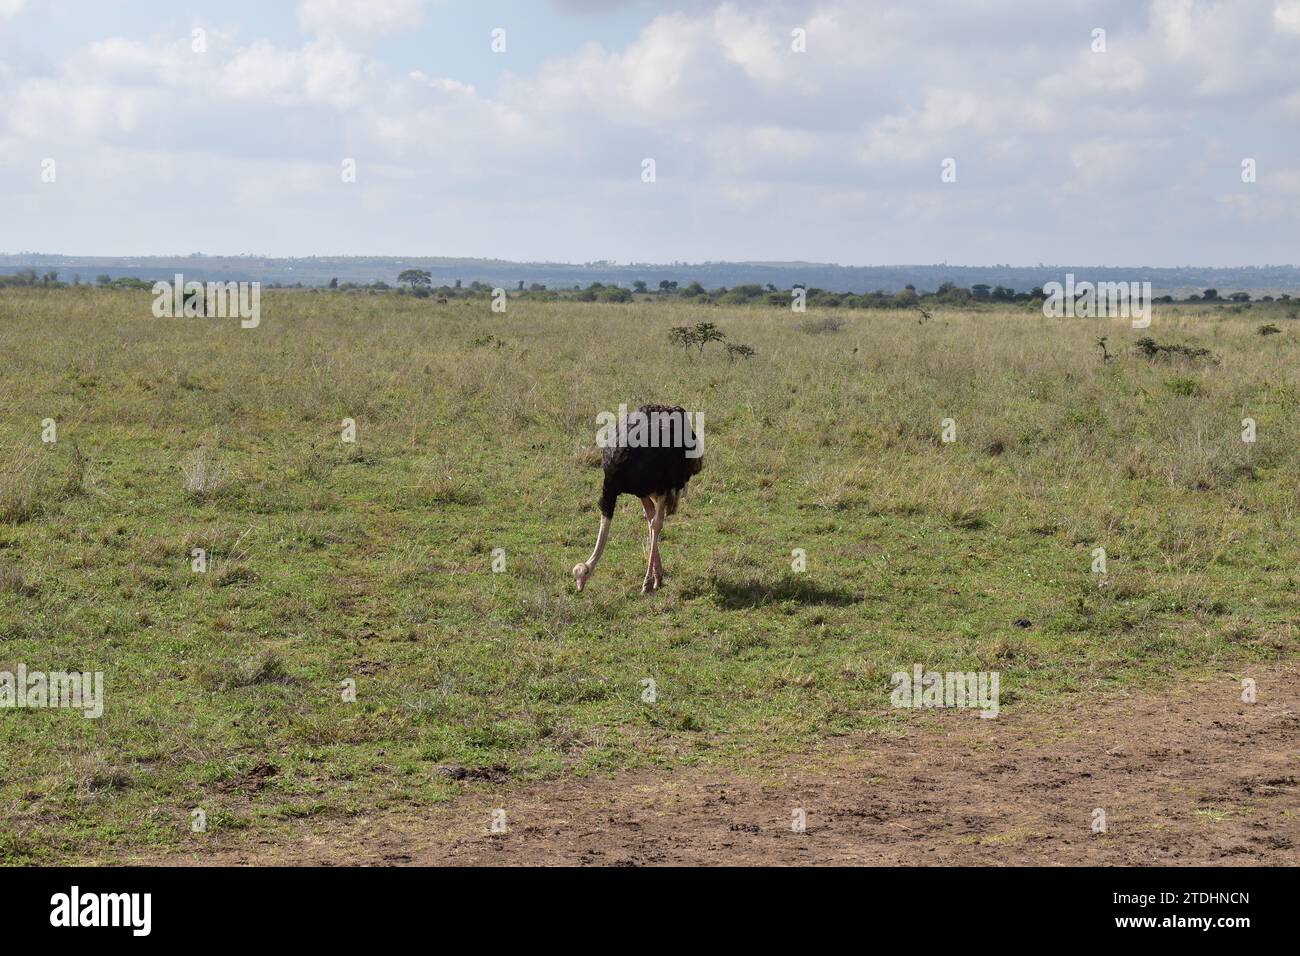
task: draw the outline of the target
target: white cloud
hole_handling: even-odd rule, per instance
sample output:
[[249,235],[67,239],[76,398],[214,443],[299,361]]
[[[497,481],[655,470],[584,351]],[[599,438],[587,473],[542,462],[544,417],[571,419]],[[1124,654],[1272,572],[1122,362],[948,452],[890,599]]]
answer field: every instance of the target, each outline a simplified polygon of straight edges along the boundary
[[358,39],[369,40],[416,27],[423,19],[424,0],[298,0],[297,13],[299,24],[306,33],[342,41]]
[[1151,19],[1153,50],[1163,52],[1174,69],[1183,71],[1191,81],[1193,93],[1209,96],[1244,94],[1276,82],[1295,81],[1296,44],[1275,34],[1275,27],[1289,20],[1291,8],[1289,3],[1271,10],[1263,3],[1237,3],[1230,0],[1153,0]]
[[339,109],[356,106],[363,101],[365,63],[360,55],[331,41],[314,41],[297,50],[281,50],[266,42],[258,42],[236,54],[220,71],[220,88],[226,95],[239,99],[266,101],[288,107],[306,104],[326,105]]
[[1300,0],[1279,0],[1274,9],[1273,14],[1275,22],[1283,29],[1300,35]]
[[749,77],[766,85],[778,83],[786,76],[788,59],[783,52],[789,49],[789,43],[779,37],[773,24],[747,12],[743,12],[731,3],[724,3],[714,15],[713,31],[719,48],[729,61],[741,67]]

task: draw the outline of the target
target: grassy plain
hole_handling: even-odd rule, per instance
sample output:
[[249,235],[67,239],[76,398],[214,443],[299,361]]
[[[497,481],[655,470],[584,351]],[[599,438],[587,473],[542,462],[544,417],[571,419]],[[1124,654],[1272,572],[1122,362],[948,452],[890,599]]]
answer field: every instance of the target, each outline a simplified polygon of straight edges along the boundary
[[[149,293],[0,288],[0,670],[104,671],[107,703],[98,721],[64,710],[0,710],[0,862],[55,862],[128,848],[188,846],[234,828],[273,832],[280,821],[445,802],[462,786],[453,777],[522,778],[713,761],[734,764],[855,729],[896,729],[910,714],[889,709],[889,674],[912,667],[1001,672],[1002,707],[1071,707],[1085,721],[1091,694],[1294,653],[1300,504],[1300,327],[1279,308],[1158,308],[1151,330],[1088,319],[1049,319],[1030,309],[939,310],[926,324],[913,312],[845,311],[843,330],[809,335],[790,311],[658,301],[619,305],[515,302],[500,316],[481,302],[436,303],[403,295],[265,292],[259,329],[220,319],[154,319]],[[605,561],[579,596],[568,572],[593,546],[600,473],[593,450],[597,412],[667,400],[704,413],[705,463],[664,536],[665,590],[641,596],[645,532],[636,501],[622,501]],[[669,328],[708,320],[758,354],[732,362],[715,344],[698,356],[668,343]],[[1140,336],[1210,349],[1217,361],[1147,356],[1133,345]],[[208,834],[190,832],[193,809],[206,812]],[[194,548],[211,555],[207,573],[191,570]],[[341,441],[343,418],[357,421],[356,444]],[[1242,418],[1255,419],[1258,440],[1242,442]],[[56,420],[57,442],[42,443],[42,420]],[[1092,573],[1097,547],[1106,549],[1107,574]],[[806,551],[807,571],[792,572],[792,550]],[[643,679],[655,681],[656,703],[642,701]],[[505,572],[491,570],[495,548],[505,549]],[[939,440],[950,417],[957,441]]]

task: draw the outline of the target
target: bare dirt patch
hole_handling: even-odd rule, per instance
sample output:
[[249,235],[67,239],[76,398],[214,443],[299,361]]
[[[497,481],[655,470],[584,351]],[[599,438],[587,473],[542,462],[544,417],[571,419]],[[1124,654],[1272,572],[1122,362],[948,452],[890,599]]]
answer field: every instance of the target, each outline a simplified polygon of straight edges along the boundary
[[[1165,692],[1127,693],[1106,699],[1076,698],[1069,708],[1049,713],[1004,713],[994,721],[968,713],[935,713],[916,720],[904,737],[862,734],[833,740],[805,754],[772,759],[741,773],[717,769],[624,773],[607,777],[512,784],[503,776],[466,776],[464,795],[425,814],[395,813],[346,820],[296,822],[290,839],[278,842],[225,842],[215,833],[201,850],[129,862],[169,863],[355,865],[956,864],[1297,865],[1300,855],[1300,663],[1288,662],[1181,684]],[[1258,681],[1258,701],[1250,706],[1240,701],[1242,675]],[[507,813],[508,833],[489,833],[490,814],[499,807]],[[1106,811],[1107,833],[1091,832],[1094,808]],[[801,807],[807,816],[805,833],[792,830],[792,812]]]

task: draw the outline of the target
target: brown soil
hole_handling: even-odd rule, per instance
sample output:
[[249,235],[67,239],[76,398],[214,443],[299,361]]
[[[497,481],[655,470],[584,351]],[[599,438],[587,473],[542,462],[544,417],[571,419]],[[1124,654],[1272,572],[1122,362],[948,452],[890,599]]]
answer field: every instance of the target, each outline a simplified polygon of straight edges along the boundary
[[[461,798],[417,816],[409,813],[299,823],[289,842],[221,842],[217,834],[203,850],[130,862],[164,863],[377,865],[954,864],[1297,865],[1300,856],[1300,663],[1288,662],[1179,685],[1165,692],[1130,693],[1099,701],[1079,697],[1068,711],[1004,714],[985,721],[968,712],[932,712],[914,721],[905,737],[863,734],[834,740],[806,754],[771,759],[740,774],[719,769],[627,773],[592,779],[567,778],[523,785],[466,774]],[[1257,703],[1240,702],[1242,675],[1258,680]],[[509,832],[492,835],[488,826],[494,808],[504,808]],[[1105,809],[1107,833],[1092,833],[1093,808]],[[790,824],[796,807],[806,813],[806,831],[796,833]]]

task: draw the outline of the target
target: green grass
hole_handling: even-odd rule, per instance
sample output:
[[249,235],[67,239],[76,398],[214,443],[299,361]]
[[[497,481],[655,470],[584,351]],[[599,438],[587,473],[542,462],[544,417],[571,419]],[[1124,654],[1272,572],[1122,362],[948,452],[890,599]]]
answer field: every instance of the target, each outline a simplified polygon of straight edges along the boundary
[[[504,767],[516,778],[747,758],[801,748],[825,736],[904,723],[911,715],[888,710],[889,674],[912,667],[1001,671],[1003,710],[1066,703],[1077,710],[1105,689],[1292,653],[1300,502],[1300,328],[1259,337],[1266,311],[1159,311],[1150,331],[1021,311],[940,311],[925,325],[896,312],[843,312],[844,329],[806,335],[800,325],[828,315],[652,302],[624,305],[512,302],[507,314],[398,296],[267,292],[260,329],[241,330],[236,320],[155,320],[149,294],[82,289],[0,291],[0,670],[104,670],[108,703],[100,721],[67,711],[0,710],[0,861],[46,862],[134,849],[194,846],[189,811],[204,808],[210,833],[446,800],[458,789],[436,766]],[[607,556],[580,596],[567,572],[594,544],[600,472],[592,453],[598,412],[653,399],[704,411],[705,467],[665,529],[666,589],[642,597],[644,526],[636,501],[621,502]],[[698,357],[668,343],[669,328],[709,320],[758,356],[731,363],[716,343]],[[1212,350],[1219,363],[1149,357],[1131,346],[1140,336]],[[211,553],[208,573],[191,572],[192,548]],[[1107,550],[1106,579],[1090,572],[1095,547]],[[1258,442],[1241,442],[1241,418],[1257,420]],[[358,442],[341,442],[342,419],[357,420]],[[942,419],[956,420],[957,442],[939,441]],[[1104,330],[1115,360],[1103,364],[1095,339]],[[492,574],[492,549],[506,549],[507,572]],[[57,443],[40,442],[45,418],[57,420]],[[658,702],[642,703],[642,679],[655,680]],[[807,572],[790,570],[794,548],[807,551]],[[341,684],[356,681],[357,703],[343,703]]]

